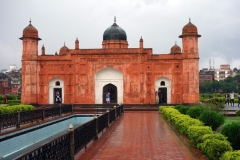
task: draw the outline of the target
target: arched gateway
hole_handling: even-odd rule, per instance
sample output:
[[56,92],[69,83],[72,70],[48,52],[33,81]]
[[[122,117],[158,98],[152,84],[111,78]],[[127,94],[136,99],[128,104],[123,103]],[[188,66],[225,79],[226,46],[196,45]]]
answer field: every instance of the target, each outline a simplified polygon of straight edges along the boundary
[[109,67],[108,67],[101,70],[96,73],[95,82],[95,103],[97,104],[106,103],[106,95],[105,95],[107,91],[110,92],[110,102],[113,103],[122,103],[123,101],[123,74],[119,70]]
[[162,93],[162,102],[165,103],[171,103],[171,82],[168,78],[164,77],[162,77],[158,78],[155,82],[155,90],[158,91],[160,89]]
[[117,98],[117,87],[114,85],[110,83],[106,85],[103,87],[103,94],[102,92],[103,96],[103,103],[106,103],[106,93],[109,92],[110,94],[110,103],[118,103]]

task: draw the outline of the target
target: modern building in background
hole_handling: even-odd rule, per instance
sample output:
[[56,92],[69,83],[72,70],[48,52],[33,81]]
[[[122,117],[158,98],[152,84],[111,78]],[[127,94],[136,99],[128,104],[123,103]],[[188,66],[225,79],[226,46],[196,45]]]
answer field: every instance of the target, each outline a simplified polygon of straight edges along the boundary
[[220,80],[224,80],[228,77],[233,77],[240,74],[240,69],[234,68],[232,71],[229,64],[222,64],[221,66],[220,64],[220,69],[214,69],[214,66],[212,69],[210,64],[209,68],[210,66],[210,69],[206,68],[203,68],[203,69],[199,71],[199,81],[200,83],[207,82],[211,82],[215,80],[220,81]]
[[199,65],[198,38],[202,36],[198,34],[197,27],[189,21],[182,29],[182,34],[178,37],[182,39],[182,49],[176,44],[170,49],[170,53],[166,54],[153,54],[152,48],[144,48],[144,42],[140,32],[139,48],[128,48],[127,33],[116,24],[116,19],[113,24],[103,32],[102,49],[81,49],[79,40],[75,39],[75,48],[70,49],[65,45],[60,49],[59,53],[51,54],[45,54],[45,48],[43,45],[41,55],[38,55],[38,41],[42,39],[38,35],[38,31],[31,23],[23,30],[23,34],[21,38],[23,46],[22,53],[22,103],[28,104],[32,103],[45,104],[51,104],[56,103],[56,95],[60,95],[63,103],[68,104],[72,103],[79,104],[99,104],[106,103],[105,98],[106,92],[110,92],[111,103],[138,104],[156,104],[155,92],[160,88],[163,93],[163,102],[170,104],[195,103],[199,102]]
[[207,68],[202,68],[204,69],[200,70],[199,75],[199,83],[209,82],[213,82],[215,80],[214,77],[214,70],[210,70]]
[[230,65],[228,64],[222,64],[221,66],[220,64],[220,69],[214,69],[214,79],[218,81],[223,80],[228,77],[231,76],[231,72]]
[[2,72],[0,74],[0,95],[11,94],[17,95],[21,93],[21,80],[22,76],[21,73],[21,69],[18,70],[18,69],[14,67],[14,69],[6,70],[2,70]]

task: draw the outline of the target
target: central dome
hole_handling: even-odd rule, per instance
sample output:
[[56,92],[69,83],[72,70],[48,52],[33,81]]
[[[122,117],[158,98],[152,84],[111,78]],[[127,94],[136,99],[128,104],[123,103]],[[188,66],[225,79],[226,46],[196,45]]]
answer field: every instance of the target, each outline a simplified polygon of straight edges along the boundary
[[113,25],[105,30],[105,31],[103,35],[103,40],[127,40],[127,36],[125,31],[120,27],[116,24],[116,19],[115,17]]

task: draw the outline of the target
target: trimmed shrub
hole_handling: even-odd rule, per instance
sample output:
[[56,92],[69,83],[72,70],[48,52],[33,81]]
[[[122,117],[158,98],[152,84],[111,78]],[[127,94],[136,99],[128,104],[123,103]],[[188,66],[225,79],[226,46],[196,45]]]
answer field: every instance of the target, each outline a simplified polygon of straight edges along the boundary
[[191,126],[203,126],[203,123],[200,121],[196,119],[194,119],[187,115],[183,115],[181,114],[175,117],[175,126],[180,132],[181,133],[187,136],[188,134],[188,128]]
[[10,100],[7,102],[12,103],[21,103],[21,100]]
[[178,110],[178,109],[182,107],[187,107],[183,105],[176,105],[174,108]]
[[176,115],[180,115],[181,113],[177,110],[173,108],[168,108],[170,107],[166,108],[163,108],[162,111],[161,111],[165,118],[169,121],[174,124],[175,123],[174,118]]
[[206,126],[210,126],[212,129],[213,130],[215,131],[218,127],[224,123],[224,116],[222,114],[212,111],[208,110],[204,110],[199,117],[199,121],[200,119]]
[[202,142],[202,136],[204,136],[206,134],[213,134],[213,132],[211,128],[207,126],[190,126],[188,129],[188,137],[190,141],[191,141],[193,145],[197,146],[198,143]]
[[189,108],[190,107],[183,106],[179,108],[178,111],[183,114],[187,114],[186,113]]
[[174,108],[174,106],[159,106],[159,112],[163,112],[161,111],[165,108]]
[[234,122],[232,123],[227,125],[223,127],[222,131],[221,133],[227,137],[228,137],[228,141],[231,142],[232,146],[234,150],[239,150],[240,148],[240,123],[236,123]]
[[240,110],[237,110],[236,112],[236,116],[240,116]]
[[9,112],[8,108],[4,106],[1,106],[0,109],[0,114],[7,114],[12,112]]
[[35,108],[35,107],[31,105],[27,105],[21,104],[20,105],[6,106],[1,106],[0,109],[0,114],[10,114],[15,112],[20,111],[20,112],[34,110]]
[[7,96],[8,100],[17,100],[17,97],[19,96],[15,95],[9,95]]
[[201,143],[208,139],[214,139],[223,140],[227,140],[227,137],[223,136],[225,135],[219,134],[206,134],[202,136],[201,140],[200,144]]
[[236,151],[229,151],[225,152],[221,158],[219,159],[222,160],[240,160],[240,150]]
[[192,118],[196,118],[194,119],[198,118],[203,111],[204,109],[201,107],[191,107],[193,108],[189,108],[186,112],[186,114],[190,116]]
[[206,155],[212,160],[219,160],[226,151],[231,151],[233,150],[230,144],[231,143],[226,140],[221,140],[213,138],[209,138],[211,139],[207,139],[202,143],[198,144],[197,147]]

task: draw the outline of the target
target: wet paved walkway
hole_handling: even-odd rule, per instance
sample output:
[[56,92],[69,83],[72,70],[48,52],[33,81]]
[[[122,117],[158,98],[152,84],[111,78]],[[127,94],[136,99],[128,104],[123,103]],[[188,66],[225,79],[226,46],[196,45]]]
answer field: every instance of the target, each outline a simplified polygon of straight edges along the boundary
[[206,159],[200,152],[199,150],[194,147],[192,147],[184,141],[183,136],[180,136],[172,130],[168,123],[164,120],[161,114],[157,112],[125,112],[120,118],[113,123],[111,127],[107,129],[99,139],[94,141],[88,146],[86,150],[82,152],[75,156],[75,160],[199,160]]

